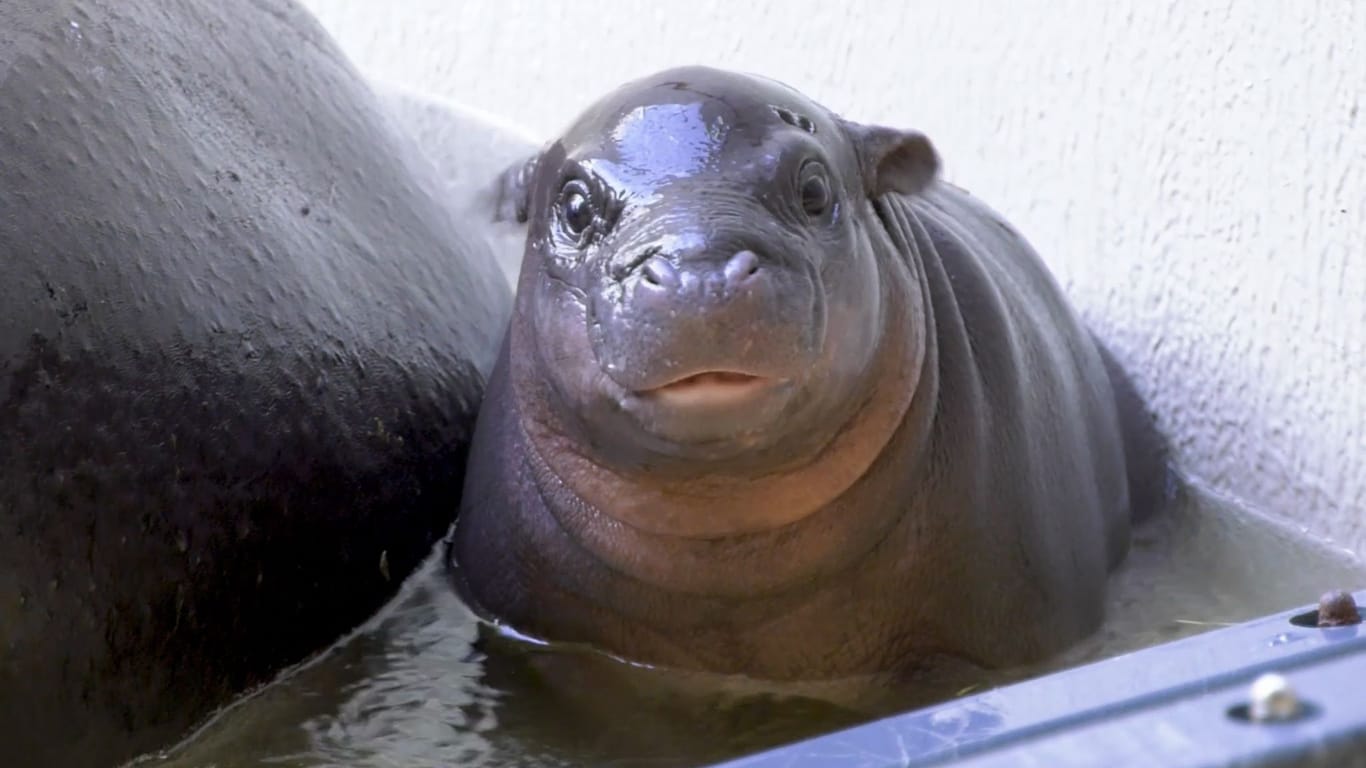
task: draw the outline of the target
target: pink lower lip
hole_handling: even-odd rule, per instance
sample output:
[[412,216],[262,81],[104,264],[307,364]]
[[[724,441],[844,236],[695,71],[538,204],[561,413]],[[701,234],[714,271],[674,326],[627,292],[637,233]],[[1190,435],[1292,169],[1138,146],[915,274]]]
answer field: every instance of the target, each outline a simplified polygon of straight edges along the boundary
[[643,394],[673,405],[690,406],[724,405],[743,400],[767,388],[772,380],[762,377],[727,371],[710,371],[693,375],[647,391]]
[[730,371],[708,371],[677,380],[656,389],[655,391],[672,388],[714,385],[743,385],[761,381],[761,377]]

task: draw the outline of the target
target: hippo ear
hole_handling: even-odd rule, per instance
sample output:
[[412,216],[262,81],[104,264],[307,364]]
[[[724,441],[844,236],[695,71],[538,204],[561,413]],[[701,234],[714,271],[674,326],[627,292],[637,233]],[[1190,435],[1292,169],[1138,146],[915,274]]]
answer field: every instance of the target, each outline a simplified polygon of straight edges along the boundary
[[510,166],[501,173],[487,191],[486,199],[491,207],[495,222],[508,222],[525,223],[528,218],[530,182],[535,174],[539,153]]
[[919,132],[898,130],[884,127],[863,125],[846,121],[844,125],[856,149],[869,197],[876,197],[889,192],[912,194],[920,192],[934,180],[939,170],[939,161],[937,153],[929,139]]

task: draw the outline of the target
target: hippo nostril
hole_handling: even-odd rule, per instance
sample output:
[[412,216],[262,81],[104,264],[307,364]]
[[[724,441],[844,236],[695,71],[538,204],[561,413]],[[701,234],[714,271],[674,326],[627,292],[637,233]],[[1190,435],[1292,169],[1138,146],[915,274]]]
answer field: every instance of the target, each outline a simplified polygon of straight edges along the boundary
[[679,282],[677,273],[673,267],[668,261],[658,257],[651,257],[644,265],[642,269],[642,279],[652,286],[664,288],[676,288]]
[[725,265],[723,271],[727,287],[733,288],[743,283],[758,273],[760,268],[759,259],[755,253],[749,250],[737,252]]

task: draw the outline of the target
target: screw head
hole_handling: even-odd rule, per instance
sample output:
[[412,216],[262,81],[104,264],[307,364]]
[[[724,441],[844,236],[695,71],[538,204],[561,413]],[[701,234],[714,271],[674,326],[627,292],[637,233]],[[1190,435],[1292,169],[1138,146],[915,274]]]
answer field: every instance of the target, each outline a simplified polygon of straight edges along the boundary
[[1318,627],[1334,627],[1349,626],[1361,623],[1362,619],[1354,598],[1352,594],[1344,590],[1335,590],[1326,593],[1320,597],[1318,608]]
[[1250,689],[1249,718],[1256,722],[1279,722],[1293,719],[1299,716],[1304,708],[1298,695],[1285,677],[1275,673],[1268,673],[1260,676],[1254,681]]

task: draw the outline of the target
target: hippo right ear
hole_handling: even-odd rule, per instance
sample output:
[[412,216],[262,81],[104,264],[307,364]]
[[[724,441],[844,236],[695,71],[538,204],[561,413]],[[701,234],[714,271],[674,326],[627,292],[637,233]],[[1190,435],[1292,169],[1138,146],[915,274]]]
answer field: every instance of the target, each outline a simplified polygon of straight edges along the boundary
[[920,192],[934,180],[940,167],[937,153],[929,139],[919,132],[898,130],[879,126],[870,126],[844,121],[844,126],[853,143],[858,156],[867,192],[871,198],[890,192],[913,194]]
[[535,173],[540,155],[536,154],[507,168],[497,177],[488,194],[495,222],[509,222],[524,223],[528,220],[530,183]]

